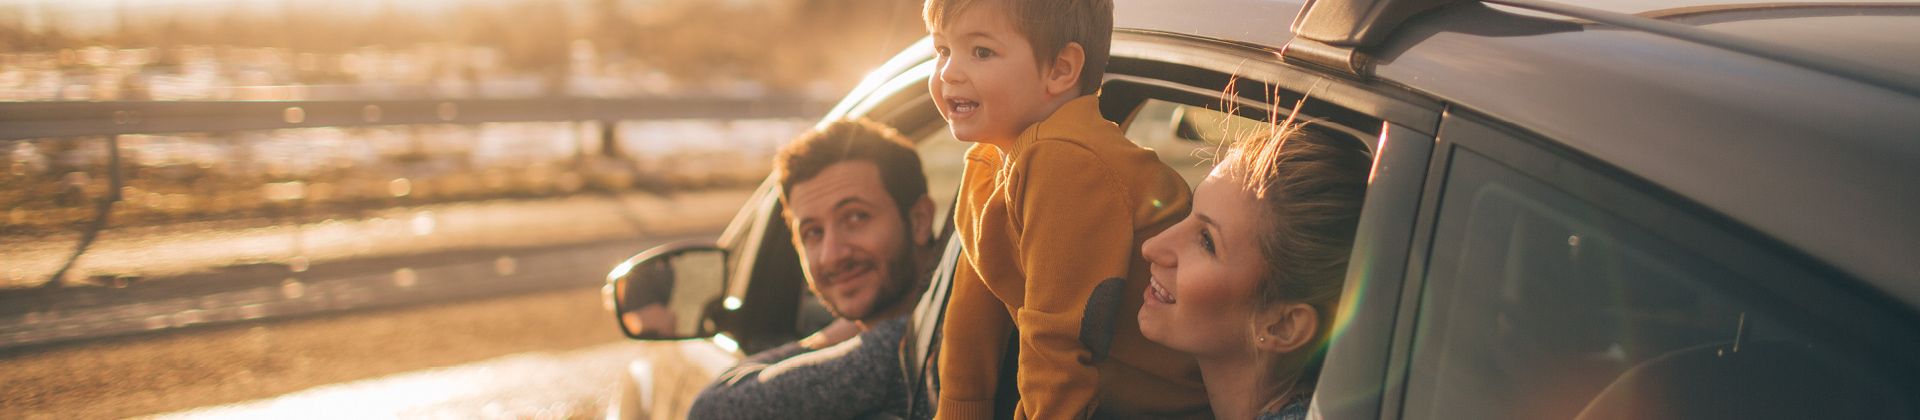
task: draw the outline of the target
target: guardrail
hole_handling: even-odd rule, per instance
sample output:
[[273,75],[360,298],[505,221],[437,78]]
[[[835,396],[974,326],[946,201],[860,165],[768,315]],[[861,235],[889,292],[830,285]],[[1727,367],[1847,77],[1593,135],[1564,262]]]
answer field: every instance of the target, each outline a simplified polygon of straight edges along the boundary
[[144,282],[135,287],[57,287],[105,228],[126,183],[118,137],[137,134],[206,133],[329,127],[584,121],[600,121],[605,141],[612,142],[614,121],[685,119],[748,119],[813,118],[826,113],[833,104],[796,97],[762,98],[534,99],[514,100],[272,101],[0,102],[0,141],[53,138],[106,137],[106,190],[93,201],[90,222],[79,227],[80,238],[48,286],[31,289],[0,290],[0,302],[11,309],[0,312],[0,348],[110,336],[186,326],[212,324],[529,291],[597,282],[605,268],[587,261],[595,258],[616,260],[664,238],[636,238],[637,242],[598,242],[588,245],[502,250],[499,255],[516,254],[519,266],[533,269],[516,274],[474,275],[499,266],[495,255],[470,261],[436,256],[432,267],[406,268],[403,282],[389,265],[403,268],[413,263],[388,258],[302,273],[298,281],[272,268],[258,274],[230,273],[182,283]]
[[817,117],[826,113],[833,104],[796,97],[732,98],[665,97],[640,99],[578,99],[342,101],[177,101],[74,102],[0,102],[0,140],[109,135],[261,130],[297,128],[432,124],[467,124],[497,122],[584,121],[655,119],[747,119]]

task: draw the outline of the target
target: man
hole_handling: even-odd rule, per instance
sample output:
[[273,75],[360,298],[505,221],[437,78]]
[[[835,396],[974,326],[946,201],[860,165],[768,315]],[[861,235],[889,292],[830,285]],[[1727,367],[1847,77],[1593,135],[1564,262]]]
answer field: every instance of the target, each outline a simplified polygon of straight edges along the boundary
[[867,120],[838,121],[805,135],[781,151],[776,164],[785,212],[810,288],[839,319],[807,339],[748,357],[702,391],[690,411],[689,418],[740,419],[773,418],[906,418],[911,395],[898,351],[908,330],[909,316],[927,285],[926,279],[940,251],[932,230],[934,205],[926,193],[926,180],[914,148],[891,129]]

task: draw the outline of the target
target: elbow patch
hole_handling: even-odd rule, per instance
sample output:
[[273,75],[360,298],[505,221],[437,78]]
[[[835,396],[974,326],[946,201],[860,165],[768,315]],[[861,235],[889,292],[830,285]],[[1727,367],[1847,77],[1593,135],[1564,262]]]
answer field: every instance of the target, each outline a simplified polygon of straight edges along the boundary
[[1116,317],[1124,290],[1125,279],[1121,278],[1111,278],[1103,281],[1095,287],[1089,298],[1083,314],[1080,336],[1081,343],[1090,351],[1093,363],[1099,363],[1107,358],[1114,336]]

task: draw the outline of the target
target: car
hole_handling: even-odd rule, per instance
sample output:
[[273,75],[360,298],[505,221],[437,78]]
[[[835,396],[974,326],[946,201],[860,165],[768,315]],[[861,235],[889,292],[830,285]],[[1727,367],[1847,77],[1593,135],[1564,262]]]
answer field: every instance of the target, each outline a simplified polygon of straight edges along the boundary
[[[1336,326],[1309,412],[1323,419],[1748,418],[1920,418],[1920,261],[1920,4],[1798,3],[1720,4],[1703,0],[1665,9],[1597,1],[1281,0],[1197,0],[1179,2],[1117,1],[1111,62],[1101,92],[1101,112],[1195,183],[1207,172],[1204,152],[1234,134],[1291,115],[1368,143],[1376,155]],[[678,418],[698,390],[739,357],[799,338],[830,319],[808,294],[770,178],[715,242],[670,245],[635,257],[609,274],[609,297],[636,281],[635,267],[666,264],[704,277],[683,279],[675,293],[680,326],[653,356],[635,362],[621,416]],[[941,209],[951,207],[964,145],[951,139],[924,86],[934,67],[931,44],[922,40],[877,70],[822,121],[862,116],[894,126],[917,142]],[[936,275],[935,298],[949,280]]]

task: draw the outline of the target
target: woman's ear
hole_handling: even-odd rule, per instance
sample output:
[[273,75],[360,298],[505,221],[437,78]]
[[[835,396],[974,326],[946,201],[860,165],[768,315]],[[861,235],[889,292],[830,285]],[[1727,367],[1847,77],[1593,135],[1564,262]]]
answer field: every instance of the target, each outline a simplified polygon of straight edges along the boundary
[[1080,87],[1080,76],[1086,60],[1084,48],[1078,42],[1068,42],[1060,51],[1045,70],[1045,87],[1049,96],[1056,96],[1069,93],[1074,93],[1076,98]]
[[909,210],[907,217],[908,228],[915,245],[925,246],[932,242],[932,228],[934,209],[934,204],[928,195],[922,195]]
[[1318,313],[1310,304],[1293,302],[1276,304],[1262,311],[1256,316],[1255,345],[1260,351],[1283,354],[1299,350],[1312,342],[1319,324]]

